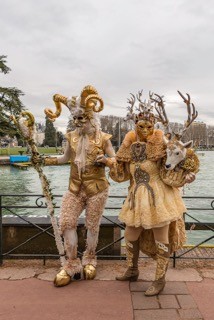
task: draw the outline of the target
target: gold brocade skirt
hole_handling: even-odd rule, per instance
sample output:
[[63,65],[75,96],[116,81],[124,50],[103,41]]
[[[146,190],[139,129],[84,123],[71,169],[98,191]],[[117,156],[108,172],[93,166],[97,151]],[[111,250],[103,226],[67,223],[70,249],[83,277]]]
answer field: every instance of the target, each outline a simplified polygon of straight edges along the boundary
[[179,219],[183,218],[183,213],[186,212],[186,208],[182,199],[181,194],[179,189],[167,185],[159,178],[149,183],[149,187],[142,184],[135,190],[136,185],[134,183],[131,188],[119,215],[120,221],[124,222],[127,226],[138,227],[142,227],[145,229],[151,229],[157,227],[161,227]]

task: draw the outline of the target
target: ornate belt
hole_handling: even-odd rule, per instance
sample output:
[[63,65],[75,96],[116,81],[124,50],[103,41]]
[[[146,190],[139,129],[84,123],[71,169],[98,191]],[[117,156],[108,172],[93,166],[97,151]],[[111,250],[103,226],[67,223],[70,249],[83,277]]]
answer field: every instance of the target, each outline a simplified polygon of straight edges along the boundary
[[134,173],[134,177],[136,184],[136,186],[134,190],[134,199],[138,188],[140,187],[138,186],[144,185],[147,189],[150,194],[151,194],[153,201],[153,206],[155,206],[155,197],[153,189],[149,184],[150,179],[150,175],[145,171],[141,169],[139,165],[136,165],[135,171]]

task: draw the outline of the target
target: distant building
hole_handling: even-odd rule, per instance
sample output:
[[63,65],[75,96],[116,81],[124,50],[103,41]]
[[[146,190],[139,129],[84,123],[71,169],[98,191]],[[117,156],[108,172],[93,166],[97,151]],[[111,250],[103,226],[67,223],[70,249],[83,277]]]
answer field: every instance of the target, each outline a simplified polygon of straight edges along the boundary
[[12,139],[11,140],[9,144],[9,147],[17,147],[18,145],[18,141],[16,137],[15,137]]
[[177,134],[180,134],[183,130],[184,127],[183,124],[176,122],[170,122],[169,126],[171,130],[171,132],[173,132]]
[[195,145],[202,146],[207,146],[207,127],[205,123],[203,122],[198,121],[194,121],[190,126],[185,133],[184,137],[184,141],[193,140],[193,144]]
[[214,126],[207,126],[207,146],[210,147],[214,147]]
[[16,147],[18,146],[18,142],[16,137],[12,138],[8,136],[5,136],[1,138],[0,141],[0,147]]

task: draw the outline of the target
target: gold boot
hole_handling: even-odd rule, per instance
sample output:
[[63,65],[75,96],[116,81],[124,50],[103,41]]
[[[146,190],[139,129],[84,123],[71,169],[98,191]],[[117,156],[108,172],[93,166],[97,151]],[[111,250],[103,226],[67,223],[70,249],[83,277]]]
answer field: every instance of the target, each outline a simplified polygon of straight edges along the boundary
[[139,239],[135,241],[130,241],[126,240],[126,256],[128,267],[128,268],[124,274],[124,275],[116,277],[116,280],[121,281],[129,281],[134,282],[132,281],[137,281],[139,274],[138,266],[139,250]]
[[84,279],[87,280],[93,280],[95,278],[96,274],[96,268],[91,264],[86,264],[88,265],[84,266],[83,271]]
[[166,283],[165,278],[165,276],[167,269],[169,261],[170,254],[169,249],[169,244],[164,244],[160,242],[156,242],[156,259],[157,263],[155,279],[152,284],[147,290],[145,293],[146,296],[151,296],[158,295],[164,288]]
[[66,285],[70,283],[71,281],[71,276],[65,271],[67,270],[62,269],[56,276],[54,280],[54,285],[57,287],[61,287]]
[[56,287],[60,287],[64,286],[68,284],[73,280],[76,280],[81,278],[82,267],[81,262],[79,258],[73,258],[75,259],[71,259],[67,260],[60,272],[57,274],[54,280],[54,284]]
[[83,254],[82,260],[83,270],[83,275],[85,280],[92,280],[95,278],[96,274],[97,259],[95,253],[95,251],[91,251],[91,252],[86,249],[86,250]]

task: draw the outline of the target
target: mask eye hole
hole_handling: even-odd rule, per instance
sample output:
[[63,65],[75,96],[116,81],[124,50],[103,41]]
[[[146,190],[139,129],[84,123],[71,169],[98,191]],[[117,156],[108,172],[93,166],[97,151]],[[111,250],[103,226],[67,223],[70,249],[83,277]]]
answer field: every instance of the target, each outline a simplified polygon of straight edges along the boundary
[[81,116],[77,118],[79,119],[77,120],[83,120],[83,117]]

